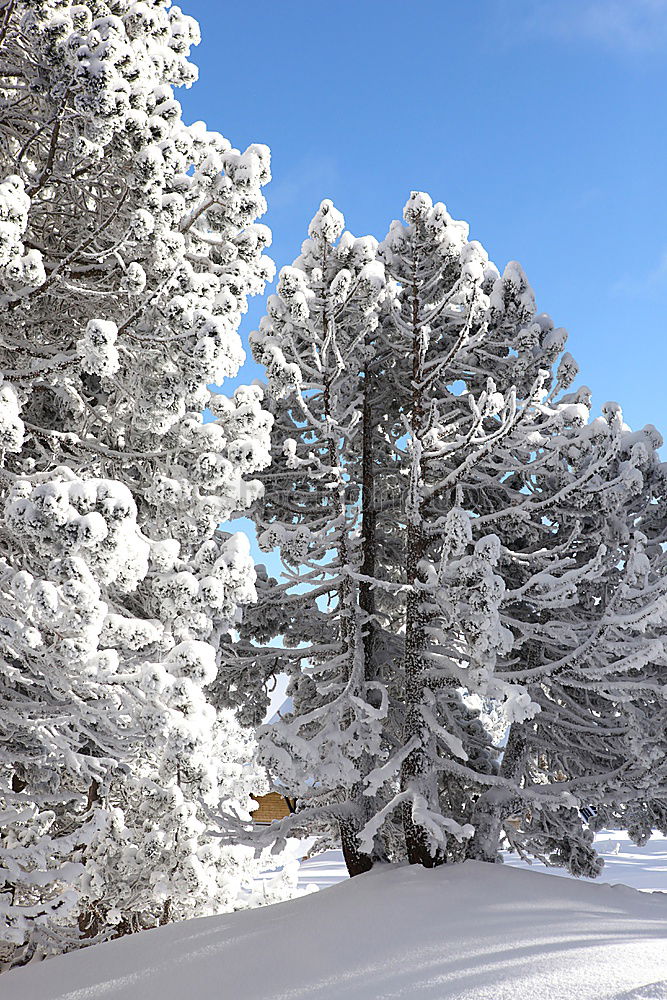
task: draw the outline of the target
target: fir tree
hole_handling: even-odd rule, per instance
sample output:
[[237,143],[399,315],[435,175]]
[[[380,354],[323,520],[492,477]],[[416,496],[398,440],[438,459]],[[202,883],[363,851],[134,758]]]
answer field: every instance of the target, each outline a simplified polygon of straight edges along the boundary
[[[0,258],[0,507],[0,746],[2,959],[12,963],[166,920],[240,905],[256,863],[243,851],[232,852],[207,835],[204,808],[229,798],[247,812],[250,788],[261,792],[262,773],[248,764],[251,743],[228,713],[215,713],[206,691],[217,672],[217,645],[243,603],[254,599],[254,572],[245,538],[221,534],[218,525],[262,492],[253,475],[268,462],[269,420],[256,389],[239,389],[232,398],[212,395],[207,386],[235,373],[244,356],[236,329],[248,295],[261,291],[273,267],[263,253],[271,234],[255,220],[266,208],[260,187],[269,179],[269,154],[263,145],[240,152],[201,123],[185,126],[173,90],[197,77],[187,55],[199,36],[196,22],[165,2],[15,0],[1,5]],[[209,405],[214,419],[205,424],[201,411]]]
[[[605,600],[598,598],[599,577],[633,561],[632,504],[654,501],[655,435],[650,428],[638,436],[627,432],[614,405],[591,423],[587,391],[564,395],[577,369],[563,349],[566,334],[535,309],[533,295],[518,264],[510,264],[500,278],[479,245],[467,242],[467,228],[449,218],[444,207],[417,193],[406,205],[404,225],[396,222],[379,250],[388,272],[401,286],[387,325],[398,360],[397,385],[408,430],[403,461],[406,471],[407,596],[405,618],[405,744],[415,744],[401,764],[401,803],[408,858],[426,865],[461,856],[456,841],[476,827],[480,841],[488,807],[516,786],[517,774],[503,774],[513,754],[505,754],[499,775],[492,766],[494,745],[479,746],[479,728],[466,725],[459,704],[460,692],[493,698],[514,729],[542,731],[544,744],[568,740],[561,728],[568,696],[590,729],[614,728],[628,668],[643,669],[662,644],[659,635],[664,619],[664,587],[659,582],[626,594],[632,606],[624,627],[631,633],[635,622],[653,634],[639,638],[636,658],[620,656],[615,667],[581,657],[582,630],[596,628],[609,637],[614,625],[624,629],[623,618],[608,620]],[[536,815],[577,813],[577,793],[601,796],[611,767],[601,756],[584,758],[573,740],[570,751],[537,782],[522,783],[522,793]],[[566,696],[553,681],[553,660],[568,652],[579,674]],[[632,771],[641,757],[630,747],[616,745],[622,769]],[[528,686],[516,660],[531,663],[537,684]],[[537,642],[538,621],[553,643]],[[634,787],[626,777],[626,795]]]
[[[294,717],[274,732],[266,732],[261,744],[265,759],[281,782],[301,798],[308,820],[337,825],[350,874],[356,874],[371,867],[371,858],[359,850],[358,835],[371,811],[361,783],[377,753],[387,698],[378,672],[377,625],[371,586],[374,575],[374,442],[367,436],[369,406],[378,404],[374,375],[377,365],[373,340],[379,302],[386,293],[383,268],[376,258],[376,241],[343,233],[343,218],[327,200],[312,220],[300,258],[281,272],[276,294],[268,299],[269,314],[252,340],[255,357],[267,366],[273,418],[273,464],[266,474],[264,498],[255,508],[261,547],[278,547],[286,572],[286,582],[262,587],[257,613],[251,612],[244,628],[263,641],[281,634],[286,650],[246,650],[254,662],[266,665],[258,674],[287,665],[293,680]],[[304,823],[303,813],[293,822]],[[314,785],[309,778],[322,775]]]
[[[591,420],[588,390],[566,393],[578,370],[564,349],[566,334],[538,311],[520,265],[512,262],[502,275],[443,206],[416,192],[378,249],[373,270],[384,264],[385,292],[369,306],[354,299],[355,281],[339,275],[349,239],[333,249],[340,225],[322,240],[318,214],[301,258],[284,275],[255,341],[256,357],[267,365],[274,417],[274,454],[284,453],[268,474],[266,499],[256,514],[264,545],[278,545],[292,575],[288,583],[263,588],[254,623],[266,608],[264,635],[281,634],[289,650],[256,652],[257,663],[288,669],[294,711],[264,732],[262,743],[269,768],[301,803],[291,827],[335,814],[345,844],[347,816],[367,866],[374,858],[399,857],[427,866],[471,856],[496,859],[502,826],[517,813],[530,818],[530,827],[513,840],[517,849],[542,856],[551,837],[551,859],[590,874],[596,863],[577,808],[583,803],[629,800],[648,759],[637,723],[655,692],[655,662],[660,662],[665,603],[658,564],[664,476],[655,457],[656,436],[652,428],[632,435],[611,403],[599,419]],[[488,704],[510,733],[506,751],[474,706]],[[609,615],[607,591],[616,591],[619,615]],[[637,586],[636,561],[648,564],[643,585]],[[334,298],[340,282],[348,293],[342,309]],[[652,755],[659,753],[658,727],[651,727]],[[649,516],[653,525],[649,544],[641,529]],[[602,637],[590,650],[584,638],[593,633]],[[366,688],[352,687],[349,678],[365,679]],[[374,726],[360,726],[361,709]]]
[[[504,665],[505,675],[524,684],[541,710],[533,719],[511,725],[500,773],[519,787],[497,790],[482,796],[476,810],[486,818],[475,837],[474,853],[492,860],[497,854],[500,827],[514,849],[569,868],[576,874],[595,875],[601,865],[592,848],[594,826],[634,827],[632,817],[653,817],[631,829],[638,841],[650,836],[650,827],[664,827],[664,708],[656,684],[664,656],[665,592],[662,552],[664,532],[665,468],[655,452],[662,440],[652,426],[635,433],[623,424],[619,408],[607,403],[603,416],[590,422],[584,430],[604,446],[605,462],[588,468],[586,492],[560,499],[547,513],[553,536],[568,539],[571,589],[556,604],[545,580],[541,581],[541,598],[528,613],[519,587],[509,598],[521,619],[520,662]],[[576,798],[570,810],[533,809],[531,803],[532,787],[547,781],[557,783]],[[594,822],[584,826],[579,806],[593,806]],[[495,832],[485,841],[490,821]],[[514,822],[502,824],[513,813]]]

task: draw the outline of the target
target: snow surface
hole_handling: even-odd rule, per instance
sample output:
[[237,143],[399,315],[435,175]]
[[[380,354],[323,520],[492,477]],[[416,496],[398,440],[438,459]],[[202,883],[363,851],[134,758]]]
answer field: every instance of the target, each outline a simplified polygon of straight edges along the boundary
[[[286,903],[172,925],[5,974],[2,979],[2,1000],[271,1000],[515,1000],[664,1000],[667,996],[667,895],[561,878],[505,866],[468,862],[428,871],[416,867],[384,868]],[[334,858],[309,861],[310,869],[326,879]]]
[[[648,843],[641,847],[636,847],[625,832],[605,830],[596,835],[596,848],[606,862],[601,876],[594,880],[585,880],[603,884],[621,884],[645,891],[659,891],[667,893],[667,837],[656,833]],[[299,873],[299,886],[303,888],[312,885],[320,889],[347,879],[347,872],[341,851],[329,850],[303,861]],[[568,872],[560,868],[548,868],[536,862],[529,865],[514,855],[505,855],[505,864],[561,877],[571,878]],[[290,843],[292,854],[295,845]]]
[[[596,849],[604,859],[605,865],[601,875],[592,881],[596,883],[609,884],[621,884],[645,891],[658,891],[667,893],[667,837],[660,834],[654,834],[650,841],[641,847],[635,846],[624,831],[602,831],[596,837]],[[561,877],[571,878],[568,872],[559,868],[548,868],[536,862],[529,866],[513,855],[506,857],[506,864],[551,874]]]

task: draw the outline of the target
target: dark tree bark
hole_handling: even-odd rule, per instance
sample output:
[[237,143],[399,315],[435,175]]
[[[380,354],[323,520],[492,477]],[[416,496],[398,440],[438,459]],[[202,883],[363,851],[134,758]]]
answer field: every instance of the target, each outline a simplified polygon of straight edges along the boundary
[[[409,493],[406,504],[407,528],[407,583],[410,588],[406,599],[405,650],[406,713],[404,739],[405,744],[417,736],[418,744],[404,760],[401,770],[401,791],[416,790],[429,801],[429,785],[434,783],[434,777],[428,773],[429,764],[425,746],[426,735],[421,708],[423,702],[425,633],[421,595],[419,587],[419,566],[426,548],[422,519],[423,503],[421,493],[423,477],[421,446],[424,419],[423,406],[423,347],[415,263],[413,267],[412,308],[412,396],[411,431],[412,445],[415,450],[409,482]],[[444,855],[432,852],[425,829],[414,822],[412,815],[412,803],[408,801],[402,805],[402,818],[408,862],[430,868],[444,863]]]
[[[494,863],[499,859],[500,839],[504,823],[521,805],[521,799],[500,788],[492,787],[484,792],[477,801],[473,815],[473,822],[475,833],[469,844],[467,856],[472,859]],[[518,724],[512,723],[501,767],[501,776],[514,780],[519,776],[523,763],[525,751],[525,742]]]

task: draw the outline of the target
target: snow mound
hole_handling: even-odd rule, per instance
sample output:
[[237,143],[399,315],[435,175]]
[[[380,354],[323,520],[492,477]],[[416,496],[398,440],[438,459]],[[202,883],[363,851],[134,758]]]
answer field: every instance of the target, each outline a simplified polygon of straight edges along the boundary
[[[605,862],[602,873],[593,881],[597,884],[621,884],[645,891],[658,891],[667,893],[667,836],[655,832],[649,841],[640,847],[633,844],[626,832],[617,830],[604,830],[595,835],[595,848]],[[301,862],[299,874],[299,888],[313,886],[321,889],[347,879],[347,871],[341,850],[327,850]],[[548,867],[536,861],[529,864],[523,861],[515,854],[505,853],[504,860],[507,865],[570,879],[571,875],[563,868]],[[308,850],[316,843],[314,838],[300,842]],[[299,841],[290,846],[295,857],[299,849]]]
[[[604,867],[601,873],[594,881],[598,883],[614,884],[618,883],[646,891],[656,891],[667,892],[667,836],[655,832],[649,841],[641,846],[635,846],[626,832],[615,830],[604,830],[595,835],[595,848],[604,861]],[[537,872],[546,872],[555,876],[572,878],[564,868],[548,868],[534,860],[529,867]],[[506,864],[521,867],[528,866],[515,855],[507,854],[504,859]]]
[[514,1000],[656,1000],[665,996],[663,983],[667,976],[667,895],[556,878],[505,866],[470,862],[429,871],[417,867],[383,868],[319,892],[281,904],[172,925],[5,974],[2,981],[2,1000],[270,1000]]

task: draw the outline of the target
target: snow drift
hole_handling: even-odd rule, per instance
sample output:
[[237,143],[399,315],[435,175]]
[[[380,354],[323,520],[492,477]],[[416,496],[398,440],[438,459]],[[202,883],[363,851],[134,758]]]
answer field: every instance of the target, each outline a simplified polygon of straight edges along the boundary
[[2,1000],[245,1000],[379,1000],[401,998],[424,1000],[632,1000],[667,997],[667,893],[642,893],[626,887],[590,884],[475,861],[428,871],[418,867],[381,869],[297,900],[253,910],[171,925],[8,973],[2,980]]

